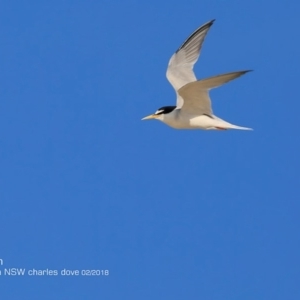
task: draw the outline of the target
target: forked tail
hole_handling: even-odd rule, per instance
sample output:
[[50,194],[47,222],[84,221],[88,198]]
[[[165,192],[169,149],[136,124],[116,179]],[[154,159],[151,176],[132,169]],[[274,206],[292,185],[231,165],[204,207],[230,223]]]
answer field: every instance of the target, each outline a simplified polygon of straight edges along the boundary
[[244,127],[233,125],[231,123],[231,126],[227,128],[229,129],[233,129],[244,130],[248,130],[252,131],[254,129],[250,128]]
[[215,127],[218,129],[222,129],[224,130],[229,129],[246,130],[253,130],[252,128],[244,127],[235,125],[223,120],[218,117],[214,115],[213,117],[217,122]]

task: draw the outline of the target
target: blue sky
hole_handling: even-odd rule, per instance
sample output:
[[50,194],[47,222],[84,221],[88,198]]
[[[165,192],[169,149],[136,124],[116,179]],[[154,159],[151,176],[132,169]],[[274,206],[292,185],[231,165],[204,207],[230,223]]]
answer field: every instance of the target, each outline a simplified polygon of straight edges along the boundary
[[[299,88],[299,14],[300,4],[296,1],[236,1],[128,1],[2,1],[0,8],[1,45],[0,70],[0,257],[3,261],[0,294],[3,300],[36,299],[229,299],[299,299],[299,208]],[[157,121],[141,122],[141,118],[161,107],[175,104],[175,93],[165,77],[168,60],[181,43],[199,26],[212,19],[216,19],[206,38],[200,59],[194,69],[198,78],[249,68],[255,71],[211,92],[215,114],[235,124],[254,128],[253,132],[231,131],[176,131]],[[85,270],[90,269],[109,270],[110,276],[3,276],[4,268]]]

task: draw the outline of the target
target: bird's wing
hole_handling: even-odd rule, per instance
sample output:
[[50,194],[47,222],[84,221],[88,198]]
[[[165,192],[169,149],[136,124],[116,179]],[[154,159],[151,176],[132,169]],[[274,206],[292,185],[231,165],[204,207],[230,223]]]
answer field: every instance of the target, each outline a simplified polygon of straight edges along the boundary
[[213,20],[206,23],[191,34],[187,39],[173,55],[170,60],[167,71],[167,77],[169,81],[174,88],[178,96],[177,101],[177,107],[181,107],[183,103],[178,102],[183,102],[181,98],[177,92],[180,88],[188,83],[197,80],[193,71],[193,67],[199,57],[200,51],[205,37],[214,20]]
[[199,81],[195,81],[187,84],[181,88],[180,88],[178,92],[179,96],[181,96],[183,100],[183,104],[180,110],[189,114],[197,115],[201,115],[205,114],[210,116],[214,115],[213,114],[211,106],[211,102],[208,91],[207,89],[203,89],[199,83]]
[[239,77],[246,73],[250,71],[249,70],[245,71],[241,71],[228,73],[212,77],[197,81],[191,82],[182,87],[178,90],[178,94],[183,98],[184,102],[181,110],[190,114],[199,115],[206,114],[212,116],[213,112],[212,113],[211,102],[209,95],[209,89],[215,88],[232,80]]

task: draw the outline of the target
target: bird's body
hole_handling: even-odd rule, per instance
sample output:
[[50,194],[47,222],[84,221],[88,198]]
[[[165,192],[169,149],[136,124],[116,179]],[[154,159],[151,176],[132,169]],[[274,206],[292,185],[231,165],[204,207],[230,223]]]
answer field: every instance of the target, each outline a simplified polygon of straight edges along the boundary
[[196,30],[181,46],[170,59],[167,71],[167,78],[175,89],[177,97],[177,106],[166,106],[159,109],[153,114],[143,118],[143,120],[152,119],[157,119],[174,128],[179,129],[217,129],[221,130],[228,129],[233,129],[252,130],[249,128],[234,125],[219,118],[213,114],[209,94],[210,89],[217,87],[242,75],[249,71],[241,71],[228,73],[196,81],[197,80],[193,71],[193,67],[199,56],[202,44],[207,33],[214,20],[205,24]]
[[223,120],[213,115],[208,115],[204,114],[200,115],[188,113],[175,108],[172,112],[166,114],[162,114],[155,119],[160,120],[171,127],[177,129],[194,129],[213,130],[213,129],[217,130],[232,129],[236,129],[249,130],[249,128],[234,125]]

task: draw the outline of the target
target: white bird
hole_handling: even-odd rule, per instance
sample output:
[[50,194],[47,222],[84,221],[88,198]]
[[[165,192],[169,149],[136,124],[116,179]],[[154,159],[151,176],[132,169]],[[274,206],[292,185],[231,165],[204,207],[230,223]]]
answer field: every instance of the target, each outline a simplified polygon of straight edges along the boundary
[[215,76],[200,80],[197,80],[193,71],[193,68],[199,57],[202,44],[209,29],[215,20],[213,20],[200,27],[187,38],[187,39],[173,55],[170,59],[166,75],[169,81],[176,91],[177,97],[177,101],[176,106],[165,106],[160,108],[154,113],[141,120],[157,119],[174,128],[179,129],[206,129],[204,130],[215,129],[221,130],[232,129],[251,130],[253,129],[234,125],[219,118],[213,114],[209,92],[210,89],[217,87],[249,72],[250,70],[233,72]]

